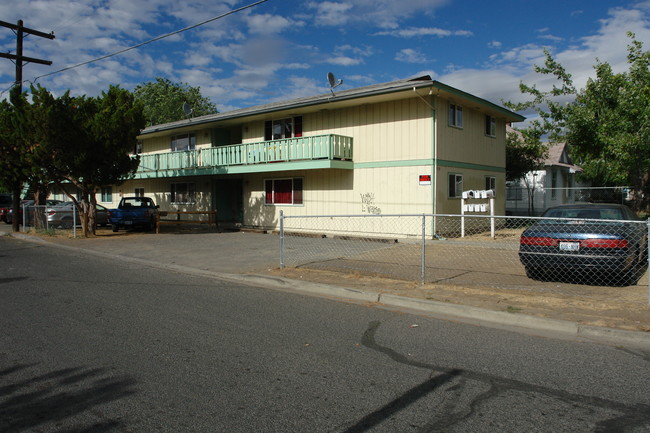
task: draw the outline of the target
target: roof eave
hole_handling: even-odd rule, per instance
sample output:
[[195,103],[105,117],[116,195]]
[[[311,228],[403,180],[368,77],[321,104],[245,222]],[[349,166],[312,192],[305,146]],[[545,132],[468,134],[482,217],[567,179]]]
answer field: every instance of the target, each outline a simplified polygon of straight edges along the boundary
[[365,88],[352,89],[334,94],[324,94],[308,98],[265,105],[209,115],[148,127],[143,130],[140,135],[146,135],[188,127],[241,118],[250,117],[286,110],[291,110],[331,103],[371,97],[401,92],[408,90],[434,87],[446,92],[480,104],[486,106],[504,116],[507,121],[517,122],[525,120],[525,117],[497,105],[488,101],[439,82],[427,76],[388,83],[383,87],[367,86],[371,89],[362,90]]

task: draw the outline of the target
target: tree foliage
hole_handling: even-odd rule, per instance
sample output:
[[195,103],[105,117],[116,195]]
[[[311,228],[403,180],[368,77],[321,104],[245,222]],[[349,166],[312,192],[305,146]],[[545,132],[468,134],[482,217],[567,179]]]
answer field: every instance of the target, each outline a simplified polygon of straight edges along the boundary
[[586,88],[576,91],[569,73],[546,51],[545,67],[535,67],[537,72],[545,75],[552,74],[561,82],[561,86],[554,86],[550,91],[542,92],[534,86],[520,85],[521,92],[532,96],[532,100],[519,104],[508,103],[509,108],[519,111],[532,108],[539,114],[539,119],[532,125],[550,136],[551,141],[557,142],[564,141],[571,146],[574,158],[584,171],[580,177],[596,186],[631,185],[638,196],[636,202],[637,210],[647,207],[650,195],[650,52],[643,50],[643,44],[631,33],[627,33],[632,42],[628,46],[628,70],[621,73],[614,73],[609,63],[597,61],[595,68],[596,78],[589,78]]
[[146,120],[146,125],[149,126],[181,120],[186,118],[187,116],[183,110],[183,104],[188,104],[191,108],[193,117],[217,113],[217,107],[210,99],[201,95],[200,87],[192,87],[185,83],[175,83],[165,78],[157,77],[154,82],[148,82],[135,87],[134,92],[136,99],[144,104],[144,113]]
[[[9,101],[0,101],[0,183],[13,194],[12,207],[14,215],[18,215],[21,191],[24,183],[29,180],[33,165],[31,155],[32,146],[30,146],[33,129],[29,120],[29,114],[30,106],[24,94],[20,92],[19,88],[15,87],[11,92]],[[19,219],[13,218],[13,231],[19,231]]]
[[[34,131],[33,167],[41,170],[48,181],[57,185],[68,194],[79,210],[84,236],[95,233],[96,200],[95,193],[99,188],[120,183],[136,171],[139,163],[139,158],[129,156],[136,144],[136,138],[145,123],[142,107],[127,90],[112,86],[98,97],[71,97],[68,92],[56,99],[44,87],[32,87],[32,124]],[[73,184],[80,193],[80,200],[66,189],[67,184]]]
[[512,131],[507,133],[506,138],[506,180],[513,181],[523,179],[528,172],[543,168],[544,161],[548,155],[548,146],[542,143],[539,136],[532,129],[524,129],[521,131]]

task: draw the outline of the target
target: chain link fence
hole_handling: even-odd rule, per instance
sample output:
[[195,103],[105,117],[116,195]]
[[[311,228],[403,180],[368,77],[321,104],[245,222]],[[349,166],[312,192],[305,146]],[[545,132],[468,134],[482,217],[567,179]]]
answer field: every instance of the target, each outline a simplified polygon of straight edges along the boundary
[[53,205],[21,205],[19,219],[25,232],[32,228],[41,231],[55,232],[61,230],[65,230],[71,232],[75,238],[77,226],[81,223],[79,215],[75,206],[70,202]]
[[615,187],[545,187],[540,185],[527,187],[520,185],[508,185],[506,189],[506,210],[509,215],[530,216],[539,216],[548,208],[559,204],[582,203],[620,203],[634,208],[638,198],[633,188],[625,186]]
[[499,288],[524,288],[540,282],[561,282],[599,286],[647,285],[650,289],[647,273],[648,263],[648,237],[650,222],[607,219],[607,214],[597,217],[554,218],[463,215],[373,215],[287,216],[280,214],[280,243],[281,267],[294,267],[335,271],[429,283],[485,286]]

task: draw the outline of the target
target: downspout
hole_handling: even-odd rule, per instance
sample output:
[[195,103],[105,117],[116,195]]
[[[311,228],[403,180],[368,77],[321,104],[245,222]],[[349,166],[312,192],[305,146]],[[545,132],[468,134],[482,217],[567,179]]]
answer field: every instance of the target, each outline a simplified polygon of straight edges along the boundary
[[[437,214],[437,184],[438,176],[437,172],[438,164],[438,157],[437,150],[438,152],[437,139],[437,126],[436,111],[433,107],[432,112],[432,143],[433,165],[433,173],[432,175],[434,180],[433,185],[432,197],[433,203],[433,215]],[[436,95],[432,95],[432,99],[433,105],[435,107],[437,103]],[[436,236],[436,220],[434,217],[434,226],[433,235]]]
[[[437,125],[436,118],[436,111],[435,107],[437,102],[437,98],[432,89],[428,90],[431,97],[432,101],[430,102],[423,98],[417,91],[414,86],[413,91],[431,110],[431,117],[432,121],[431,130],[432,136],[431,141],[433,161],[432,162],[432,191],[431,195],[432,201],[432,211],[434,215],[437,213],[437,182],[438,178],[437,171],[438,160],[437,151],[438,150],[436,136]],[[433,227],[432,238],[437,238],[436,216],[433,219]]]

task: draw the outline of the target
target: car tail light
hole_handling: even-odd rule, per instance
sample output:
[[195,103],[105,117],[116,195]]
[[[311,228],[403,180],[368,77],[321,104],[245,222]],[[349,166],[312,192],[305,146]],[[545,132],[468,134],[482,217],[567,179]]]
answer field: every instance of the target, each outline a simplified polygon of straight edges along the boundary
[[627,240],[621,239],[588,239],[580,241],[580,246],[584,248],[628,248],[629,244]]
[[523,236],[522,236],[520,240],[520,245],[543,246],[558,246],[558,240],[553,238],[547,237]]
[[56,214],[56,211],[52,210],[49,210],[47,213],[48,216],[52,216]]

